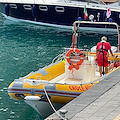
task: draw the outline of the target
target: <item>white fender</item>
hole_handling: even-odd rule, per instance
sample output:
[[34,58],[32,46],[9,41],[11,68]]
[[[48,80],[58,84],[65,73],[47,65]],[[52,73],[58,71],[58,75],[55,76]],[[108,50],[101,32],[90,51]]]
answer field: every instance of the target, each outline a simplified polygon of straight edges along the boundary
[[30,101],[39,101],[41,98],[38,96],[27,96],[23,99],[25,100]]

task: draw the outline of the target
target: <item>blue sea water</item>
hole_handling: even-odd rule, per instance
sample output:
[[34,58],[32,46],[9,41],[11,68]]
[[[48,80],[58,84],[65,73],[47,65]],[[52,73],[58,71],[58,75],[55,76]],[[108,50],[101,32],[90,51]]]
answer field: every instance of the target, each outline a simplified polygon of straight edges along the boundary
[[[63,52],[64,47],[70,47],[71,43],[72,34],[72,30],[68,30],[56,28],[42,26],[25,23],[15,22],[7,20],[0,14],[0,120],[42,120],[42,117],[34,110],[23,101],[17,101],[10,98],[7,91],[9,85],[13,80],[26,75],[32,71],[34,71],[38,70],[38,69],[50,64],[53,58],[57,55]],[[89,49],[93,46],[99,41],[100,41],[101,36],[104,35],[108,36],[109,40],[109,41],[112,45],[117,46],[117,33],[113,34],[112,32],[108,33],[101,33],[94,31],[92,34],[82,30],[81,37],[79,44],[79,47],[83,48],[84,44],[85,46],[86,44]]]

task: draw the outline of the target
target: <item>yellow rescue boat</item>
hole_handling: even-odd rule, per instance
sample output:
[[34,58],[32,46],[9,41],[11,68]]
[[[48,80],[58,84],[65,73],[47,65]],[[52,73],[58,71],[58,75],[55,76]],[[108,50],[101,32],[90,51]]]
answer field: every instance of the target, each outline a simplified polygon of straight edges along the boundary
[[[48,114],[46,114],[46,110],[52,112],[52,109],[49,103],[49,99],[54,106],[54,107],[58,109],[59,108],[65,104],[72,100],[87,90],[107,76],[113,71],[111,71],[107,74],[101,77],[99,77],[99,73],[95,62],[96,56],[95,52],[88,52],[88,50],[81,50],[77,48],[73,47],[74,48],[67,48],[63,54],[58,56],[50,65],[39,70],[35,72],[32,72],[26,76],[15,80],[9,85],[8,92],[10,97],[14,99],[20,100],[21,99],[23,100],[37,111],[44,117],[48,116]],[[113,54],[117,56],[116,58],[111,56],[109,56],[109,60],[115,61],[120,60],[120,53],[115,53]]]

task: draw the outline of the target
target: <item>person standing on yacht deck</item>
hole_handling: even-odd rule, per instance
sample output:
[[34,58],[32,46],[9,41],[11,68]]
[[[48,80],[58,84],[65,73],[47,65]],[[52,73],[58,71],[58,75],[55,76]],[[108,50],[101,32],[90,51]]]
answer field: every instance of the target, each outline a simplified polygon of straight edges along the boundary
[[[109,73],[108,72],[108,49],[113,57],[114,56],[112,50],[111,51],[111,46],[109,42],[107,42],[107,37],[103,36],[101,39],[101,42],[98,42],[96,48],[97,62],[99,67],[100,77],[101,77],[103,73],[104,76],[104,66],[105,68],[105,74]],[[103,66],[103,71],[102,69]]]

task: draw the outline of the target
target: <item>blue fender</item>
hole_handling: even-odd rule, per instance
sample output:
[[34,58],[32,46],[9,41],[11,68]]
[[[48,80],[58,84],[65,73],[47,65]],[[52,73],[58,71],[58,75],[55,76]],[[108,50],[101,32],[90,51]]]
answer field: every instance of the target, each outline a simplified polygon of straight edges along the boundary
[[36,18],[37,14],[37,10],[36,5],[33,5],[32,8],[32,17],[35,18]]
[[106,10],[103,14],[103,21],[107,21],[106,12]]
[[9,4],[5,4],[5,13],[8,17],[9,15]]

